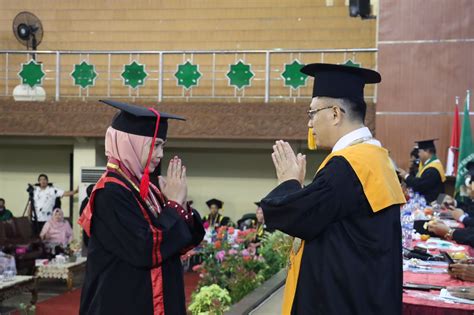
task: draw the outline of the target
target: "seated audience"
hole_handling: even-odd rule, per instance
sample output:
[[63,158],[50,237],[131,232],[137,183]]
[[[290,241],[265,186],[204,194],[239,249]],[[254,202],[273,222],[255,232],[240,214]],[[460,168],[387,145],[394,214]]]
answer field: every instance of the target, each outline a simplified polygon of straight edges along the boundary
[[[87,195],[82,202],[80,207],[79,214],[81,216],[84,210],[88,203],[92,192],[95,185],[94,184],[90,184],[86,189],[86,193]],[[86,248],[88,245],[89,238],[87,235],[83,230],[82,232],[82,236],[83,242]]]
[[450,228],[444,223],[440,221],[429,222],[428,231],[432,232],[438,236],[447,240],[453,240],[460,244],[468,245],[474,248],[474,227],[471,227],[459,229],[454,229]]
[[451,276],[460,280],[474,282],[474,264],[457,263],[455,264],[451,264],[448,269],[449,273]]
[[266,232],[272,232],[275,230],[269,229],[268,229],[265,223],[265,221],[263,211],[260,205],[260,202],[255,202],[256,206],[257,204],[256,215],[257,221],[255,226],[256,232],[256,237],[255,242],[260,242]]
[[6,201],[2,198],[0,198],[0,222],[3,221],[11,220],[13,217],[13,216],[10,210],[6,209],[5,202]]
[[53,245],[58,244],[67,245],[72,240],[73,236],[71,227],[68,221],[64,219],[63,211],[58,208],[54,209],[52,217],[47,221],[42,230],[40,234],[41,239],[47,243]]
[[410,164],[408,174],[415,177],[417,174],[419,170],[420,161],[419,156],[418,147],[415,146],[410,153]]
[[206,229],[211,228],[215,229],[221,226],[228,226],[232,225],[232,223],[229,217],[221,215],[219,211],[223,206],[223,202],[217,199],[211,199],[206,202],[206,203],[209,208],[209,212],[210,211],[208,215],[203,217],[203,224]]

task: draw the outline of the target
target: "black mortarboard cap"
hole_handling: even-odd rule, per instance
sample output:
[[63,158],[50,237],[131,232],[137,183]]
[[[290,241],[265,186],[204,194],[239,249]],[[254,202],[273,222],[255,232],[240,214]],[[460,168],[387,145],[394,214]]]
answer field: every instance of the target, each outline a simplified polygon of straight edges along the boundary
[[206,203],[208,207],[211,207],[211,205],[216,205],[218,209],[221,209],[223,205],[223,202],[217,199],[213,199],[215,198],[208,200]]
[[364,102],[364,88],[365,84],[377,83],[381,82],[381,77],[378,72],[368,69],[357,67],[342,65],[317,63],[313,63],[302,67],[301,72],[307,75],[314,77],[313,93],[312,97],[317,97],[346,98],[358,102]]
[[[121,110],[113,119],[111,126],[115,129],[128,133],[138,135],[150,137],[154,137],[157,116],[154,112],[145,107],[137,106],[110,100],[99,100],[102,102],[115,108]],[[168,119],[186,120],[182,117],[162,112],[160,112],[160,122],[157,137],[166,140],[168,125]]]
[[425,140],[415,141],[418,145],[418,148],[422,150],[433,149],[435,149],[435,146],[434,141],[439,139],[429,139]]
[[261,202],[260,201],[258,202],[254,202],[254,204],[258,207],[259,207],[261,206]]

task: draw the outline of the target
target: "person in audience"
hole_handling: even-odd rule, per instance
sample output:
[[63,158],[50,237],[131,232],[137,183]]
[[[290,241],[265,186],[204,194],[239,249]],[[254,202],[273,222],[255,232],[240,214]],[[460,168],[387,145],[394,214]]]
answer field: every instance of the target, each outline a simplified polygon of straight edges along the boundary
[[420,162],[418,148],[419,147],[415,146],[410,153],[410,164],[408,173],[412,176],[414,176],[415,177],[419,170],[419,166]]
[[221,226],[226,226],[231,225],[231,221],[229,217],[221,215],[219,211],[223,206],[223,202],[220,200],[214,198],[209,200],[206,203],[209,208],[209,213],[208,215],[203,217],[204,224],[205,228],[211,228],[215,229]]
[[420,168],[415,177],[402,169],[398,169],[397,171],[401,179],[405,180],[406,184],[416,192],[423,196],[426,199],[427,203],[431,203],[432,201],[436,200],[439,194],[444,193],[444,183],[446,179],[444,168],[442,164],[436,155],[436,148],[434,142],[436,139],[417,141],[418,147],[418,152],[420,160]]
[[[87,186],[86,191],[86,197],[81,203],[79,214],[81,216],[83,212],[89,201],[90,197],[91,194],[94,187],[94,184],[91,184]],[[85,232],[83,230],[82,236],[83,242],[87,249],[89,238]]]
[[65,246],[71,242],[73,237],[72,229],[68,221],[64,219],[64,215],[62,210],[59,208],[53,209],[53,214],[51,218],[46,222],[42,229],[40,234],[40,238],[45,242],[50,244],[59,245]]
[[468,245],[474,248],[474,227],[470,227],[458,229],[454,229],[447,226],[444,222],[440,221],[431,221],[428,225],[428,231],[429,231],[446,240],[453,240],[460,244]]
[[464,183],[461,187],[462,197],[460,192],[457,197],[459,200],[459,208],[461,208],[465,211],[472,214],[474,217],[474,161],[471,161],[466,164],[467,173],[465,174]]
[[474,264],[461,263],[458,263],[454,264],[450,264],[448,270],[449,274],[453,277],[458,279],[464,281],[474,282]]
[[205,233],[199,214],[187,205],[188,192],[187,188],[186,169],[181,159],[176,156],[169,161],[166,178],[159,176],[160,189],[151,183],[149,177],[162,160],[169,119],[183,120],[183,118],[165,113],[159,113],[155,109],[131,105],[113,101],[101,101],[121,111],[114,116],[111,126],[107,130],[105,138],[105,149],[108,160],[107,169],[92,191],[89,201],[80,218],[79,223],[90,238],[89,242],[85,278],[82,290],[79,313],[84,315],[121,314],[141,314],[146,315],[161,314],[186,315],[183,273],[180,256],[201,242]]
[[261,241],[266,231],[267,232],[272,232],[275,230],[273,229],[269,229],[265,223],[264,215],[263,210],[261,207],[261,202],[255,202],[256,206],[257,206],[256,213],[256,225],[255,223],[256,235],[255,242],[258,242],[257,243]]
[[380,74],[369,69],[327,64],[308,64],[301,69],[302,73],[314,77],[313,96],[308,113],[309,141],[313,137],[317,147],[331,150],[309,185],[304,186],[306,163],[304,155],[295,154],[289,143],[279,140],[273,147],[272,157],[279,185],[260,201],[267,227],[280,230],[294,237],[283,301],[282,314],[303,315],[378,314],[393,315],[402,313],[402,256],[400,220],[400,205],[406,202],[387,150],[383,148],[364,124],[366,109],[363,92],[365,84],[381,82]]
[[5,202],[6,201],[2,198],[0,198],[0,222],[10,220],[13,218],[12,212],[10,210],[6,209]]
[[78,192],[78,188],[72,191],[65,191],[50,184],[47,174],[40,174],[38,177],[38,183],[35,185],[33,193],[34,202],[34,206],[36,214],[39,231],[41,231],[46,222],[50,220],[55,207],[58,207],[57,200],[59,198],[65,197],[72,196]]

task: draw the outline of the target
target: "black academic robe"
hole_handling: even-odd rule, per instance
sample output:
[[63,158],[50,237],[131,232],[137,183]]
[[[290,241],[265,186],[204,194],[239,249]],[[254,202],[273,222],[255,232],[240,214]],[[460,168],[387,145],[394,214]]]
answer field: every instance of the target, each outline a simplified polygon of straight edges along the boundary
[[474,218],[473,218],[469,216],[470,217],[465,217],[462,222],[463,223],[465,227],[474,227]]
[[457,229],[454,231],[452,236],[453,240],[460,244],[467,245],[468,245],[473,248],[474,248],[474,227],[468,227],[461,229]]
[[213,218],[209,215],[203,217],[203,221],[206,222],[208,222],[210,228],[212,226],[215,228],[223,226],[227,226],[231,224],[231,222],[230,218],[226,216],[222,216],[221,214],[217,214],[217,218]]
[[464,198],[466,199],[462,202],[459,202],[457,208],[459,208],[461,209],[471,217],[474,217],[474,204],[473,200],[469,198]]
[[[183,251],[200,243],[204,235],[201,219],[197,211],[193,211],[194,225],[188,225],[178,214],[175,208],[164,207],[156,218],[145,204],[145,210],[153,225],[161,231],[161,240],[153,240],[151,229],[135,197],[142,202],[138,193],[115,183],[107,183],[104,188],[97,191],[95,195],[85,278],[81,296],[80,313],[85,315],[126,314],[154,315],[159,314],[186,314],[183,276],[180,255]],[[161,301],[154,298],[152,285],[154,276],[155,286],[161,287],[162,297]],[[115,173],[109,173],[110,176],[126,181],[121,176]],[[156,304],[165,305],[157,312]],[[160,261],[156,258],[156,254],[162,255]]]
[[400,213],[400,205],[394,205],[374,213],[371,208],[365,195],[361,184],[354,171],[345,158],[337,156],[331,159],[324,168],[320,170],[311,184],[303,188],[297,180],[290,180],[282,183],[265,197],[261,204],[268,227],[278,229],[288,234],[305,240],[305,244],[291,314],[306,315],[350,315],[380,315],[401,314],[402,304],[402,259]]
[[431,202],[436,200],[439,194],[445,192],[444,184],[439,173],[437,169],[431,167],[426,169],[420,177],[417,177],[409,175],[405,180],[407,186],[411,188],[416,192],[417,192],[421,195],[426,199],[427,203],[431,203]]

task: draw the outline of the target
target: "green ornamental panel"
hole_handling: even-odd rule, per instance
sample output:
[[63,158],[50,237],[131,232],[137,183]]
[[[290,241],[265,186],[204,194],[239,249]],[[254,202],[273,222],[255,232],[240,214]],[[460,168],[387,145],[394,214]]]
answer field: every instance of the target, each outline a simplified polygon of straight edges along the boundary
[[22,80],[22,84],[26,84],[33,88],[34,86],[38,85],[42,85],[42,82],[45,75],[42,64],[38,64],[35,60],[31,60],[27,63],[23,63],[21,69],[21,70],[18,74]]
[[283,77],[285,86],[290,87],[295,90],[302,86],[305,86],[307,81],[308,76],[300,71],[304,64],[302,64],[296,59],[290,64],[285,64],[285,69],[282,73],[281,76]]
[[199,65],[194,65],[189,61],[188,61],[184,64],[178,65],[178,69],[176,73],[175,72],[175,76],[177,79],[177,83],[179,86],[183,86],[184,88],[189,89],[193,87],[194,86],[198,86],[199,80],[202,75],[199,71],[198,66]]
[[124,70],[121,75],[123,79],[124,83],[124,85],[129,86],[135,89],[136,88],[144,85],[145,80],[148,75],[146,71],[145,70],[145,65],[140,64],[135,61],[127,65],[124,65]]
[[360,68],[361,67],[361,63],[356,63],[349,59],[349,60],[346,61],[343,65],[347,66],[356,67]]
[[97,73],[94,66],[89,64],[85,61],[84,61],[80,64],[76,64],[74,65],[74,69],[71,75],[74,81],[74,85],[79,86],[82,88],[86,88],[89,86],[94,86],[95,84],[95,80],[97,76]]
[[235,86],[236,88],[241,89],[247,86],[251,86],[251,80],[254,76],[254,74],[251,70],[249,65],[245,64],[241,61],[233,65],[230,65],[230,70],[226,75],[229,80],[229,85]]

